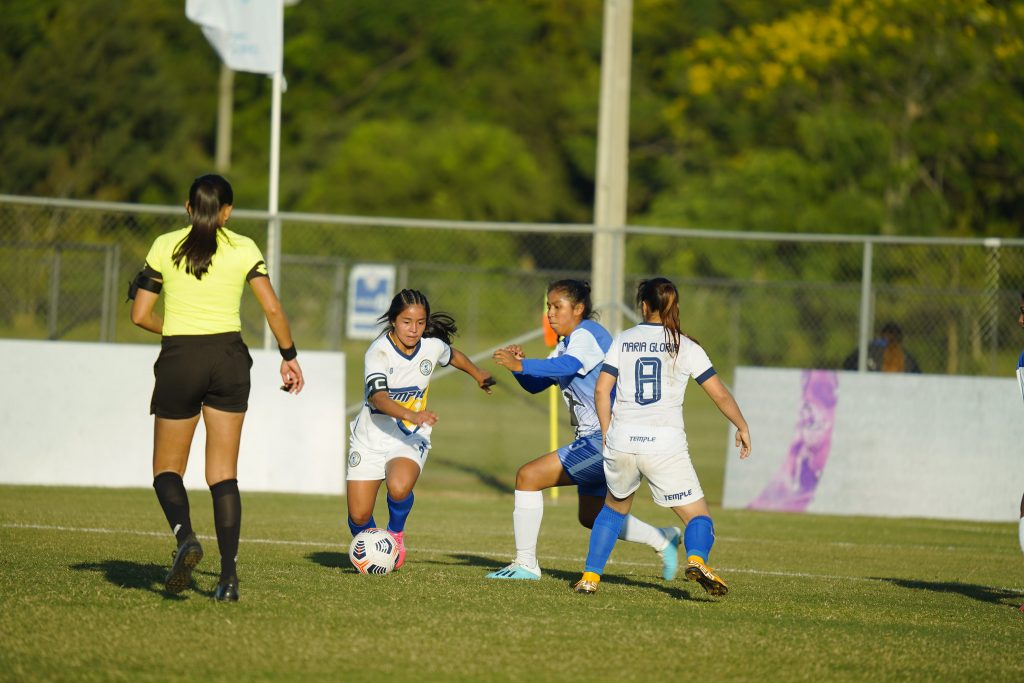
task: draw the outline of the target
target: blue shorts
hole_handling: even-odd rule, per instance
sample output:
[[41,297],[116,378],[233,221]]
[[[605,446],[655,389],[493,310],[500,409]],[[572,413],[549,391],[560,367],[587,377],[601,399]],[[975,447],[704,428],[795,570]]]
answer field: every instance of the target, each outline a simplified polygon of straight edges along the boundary
[[557,453],[563,468],[578,488],[578,495],[596,496],[603,499],[607,492],[602,453],[603,449],[602,438],[600,432],[592,435],[582,437],[569,444],[558,449]]

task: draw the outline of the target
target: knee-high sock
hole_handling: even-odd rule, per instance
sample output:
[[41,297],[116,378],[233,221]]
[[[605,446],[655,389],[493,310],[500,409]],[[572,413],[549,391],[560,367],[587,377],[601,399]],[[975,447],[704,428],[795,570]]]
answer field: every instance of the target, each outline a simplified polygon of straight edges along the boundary
[[631,515],[627,515],[624,520],[622,527],[618,535],[618,539],[639,543],[647,544],[656,551],[664,549],[668,542],[661,530]]
[[213,503],[214,520],[218,545],[221,557],[221,581],[235,576],[240,533],[242,510],[239,491],[236,479],[229,479],[220,482],[210,487]]
[[539,491],[527,491],[515,490],[515,505],[513,515],[514,532],[516,547],[516,563],[532,568],[538,567],[536,552],[537,543],[544,511],[543,492]]
[[174,534],[179,545],[186,538],[193,533],[190,518],[190,509],[187,493],[181,476],[174,472],[163,472],[155,477],[153,484],[156,495],[171,529]]
[[388,530],[397,533],[404,532],[404,526],[414,504],[414,495],[411,491],[406,498],[400,501],[396,501],[388,493],[387,502],[389,513]]
[[706,563],[714,542],[714,534],[713,521],[709,516],[701,515],[690,520],[684,531],[684,542],[687,556],[698,556]]
[[584,571],[602,575],[607,562],[618,538],[626,516],[613,510],[606,505],[604,505],[596,518],[590,536],[589,548]]
[[375,521],[372,515],[371,515],[365,524],[361,525],[354,523],[351,517],[347,517],[348,526],[353,537],[362,531],[367,529],[376,527]]

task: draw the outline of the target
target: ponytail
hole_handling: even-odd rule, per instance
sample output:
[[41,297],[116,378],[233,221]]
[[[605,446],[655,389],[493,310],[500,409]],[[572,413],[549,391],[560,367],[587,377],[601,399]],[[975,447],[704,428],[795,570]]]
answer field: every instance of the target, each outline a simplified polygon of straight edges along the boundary
[[233,204],[233,191],[228,181],[219,175],[210,174],[196,178],[189,191],[189,206],[192,225],[188,235],[176,246],[172,256],[173,266],[181,268],[181,261],[185,261],[185,271],[199,279],[207,273],[217,249],[217,234],[221,227],[220,214],[223,207]]
[[648,311],[658,314],[664,328],[665,340],[675,351],[671,352],[672,357],[676,355],[682,336],[696,343],[700,343],[681,330],[679,314],[679,295],[676,286],[666,278],[659,277],[642,281],[638,287],[636,301],[638,308],[643,304],[647,305]]
[[403,289],[393,298],[388,310],[378,318],[378,323],[387,323],[386,334],[394,330],[394,322],[402,311],[413,305],[419,305],[423,307],[427,316],[426,328],[423,335],[427,338],[436,338],[450,345],[453,338],[457,333],[457,326],[453,317],[446,313],[440,312],[431,313],[429,302],[424,294],[418,290],[408,289]]

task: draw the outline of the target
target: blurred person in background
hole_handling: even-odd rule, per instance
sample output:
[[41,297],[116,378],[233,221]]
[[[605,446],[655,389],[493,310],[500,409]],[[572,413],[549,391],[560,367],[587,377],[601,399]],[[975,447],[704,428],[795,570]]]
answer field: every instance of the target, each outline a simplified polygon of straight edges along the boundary
[[[922,373],[916,360],[903,346],[903,334],[899,324],[890,321],[883,325],[879,337],[871,342],[869,346],[867,360],[867,370],[875,372]],[[857,370],[859,349],[855,349],[843,362],[843,370]]]
[[[305,385],[288,321],[270,281],[260,249],[252,240],[225,227],[232,211],[233,191],[227,180],[218,175],[204,175],[194,180],[185,207],[192,225],[157,237],[148,253],[144,266],[130,286],[131,320],[135,325],[162,336],[160,354],[154,366],[155,383],[150,409],[154,418],[153,488],[178,544],[165,584],[166,591],[177,594],[190,586],[193,570],[204,555],[192,527],[188,497],[183,481],[195,429],[201,414],[207,431],[205,473],[213,500],[214,523],[221,560],[220,579],[212,597],[219,602],[239,600],[236,566],[241,526],[241,505],[237,479],[237,466],[242,428],[250,392],[251,355],[241,336],[240,299],[247,282],[258,300],[280,348],[282,389],[297,395]],[[162,290],[164,294],[164,318],[157,315],[154,308]]]

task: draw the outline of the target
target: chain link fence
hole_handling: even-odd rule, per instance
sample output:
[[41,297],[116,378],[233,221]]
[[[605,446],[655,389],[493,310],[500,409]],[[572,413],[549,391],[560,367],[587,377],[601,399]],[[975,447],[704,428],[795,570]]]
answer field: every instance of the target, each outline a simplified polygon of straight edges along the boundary
[[[632,297],[639,280],[661,274],[680,285],[684,330],[704,344],[719,370],[729,377],[737,365],[807,368],[863,367],[869,346],[886,322],[900,327],[904,346],[924,372],[957,375],[1010,375],[1024,338],[1017,324],[1019,295],[1024,285],[1024,240],[924,239],[724,232],[630,226],[625,229],[625,289],[617,305],[627,325],[636,319]],[[457,345],[472,356],[509,341],[538,338],[546,283],[561,277],[591,278],[592,226],[469,223],[281,213],[279,291],[301,349],[345,350],[357,374],[367,341],[345,338],[350,268],[359,264],[387,263],[397,268],[397,286],[424,290],[435,309],[453,314],[461,328]],[[0,337],[137,343],[157,340],[130,324],[125,296],[128,282],[140,268],[155,236],[188,224],[183,208],[0,196]],[[267,213],[236,209],[230,226],[267,249]],[[242,305],[243,336],[258,347],[264,336],[264,318],[254,297],[245,296]]]

